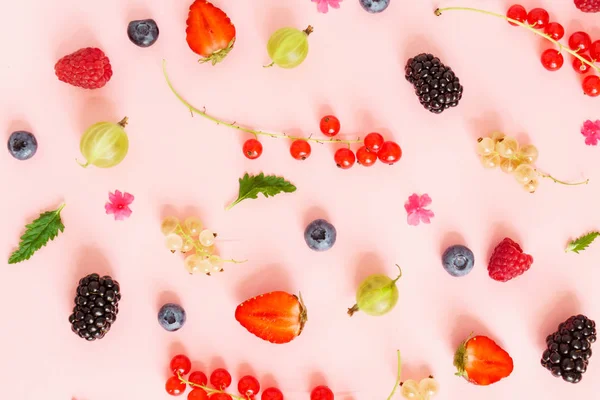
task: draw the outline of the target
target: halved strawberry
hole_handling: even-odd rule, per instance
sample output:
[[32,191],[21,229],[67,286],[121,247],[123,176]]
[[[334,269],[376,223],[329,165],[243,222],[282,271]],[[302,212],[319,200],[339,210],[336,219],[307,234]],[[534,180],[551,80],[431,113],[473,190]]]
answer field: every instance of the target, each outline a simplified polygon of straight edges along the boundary
[[463,377],[473,384],[485,386],[492,384],[510,375],[513,370],[513,361],[509,354],[495,343],[493,340],[485,336],[475,336],[469,338],[460,345],[455,355],[454,364],[458,371],[455,375]]
[[211,61],[213,65],[223,60],[233,47],[236,36],[236,30],[230,19],[222,10],[205,0],[195,0],[190,7],[187,21],[186,38],[189,47],[196,53],[204,57],[199,62],[206,62]]
[[288,343],[301,334],[307,319],[307,311],[301,299],[294,295],[281,291],[276,291],[257,296],[242,303],[237,307],[235,314],[236,320],[251,333],[264,340],[277,344]]

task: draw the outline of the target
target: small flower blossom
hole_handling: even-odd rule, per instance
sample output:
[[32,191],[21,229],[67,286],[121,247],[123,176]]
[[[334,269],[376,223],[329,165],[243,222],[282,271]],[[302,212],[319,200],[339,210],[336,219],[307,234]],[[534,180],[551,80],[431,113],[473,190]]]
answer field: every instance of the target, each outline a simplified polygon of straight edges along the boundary
[[600,120],[597,120],[594,122],[590,120],[585,121],[581,130],[582,135],[584,135],[586,139],[585,140],[586,145],[596,146],[600,140]]
[[428,224],[430,223],[430,219],[434,217],[434,213],[430,210],[424,208],[428,206],[433,202],[428,194],[424,194],[421,196],[414,194],[409,197],[407,202],[405,204],[405,208],[408,214],[407,219],[409,225],[417,226],[421,222]]
[[328,12],[328,8],[331,7],[337,9],[340,7],[340,2],[343,0],[312,0],[312,2],[316,2],[317,4],[317,10],[322,13],[326,13]]
[[122,194],[118,189],[113,193],[109,193],[109,201],[105,205],[106,214],[113,214],[116,221],[117,220],[125,220],[131,215],[132,211],[128,206],[134,201],[134,196],[126,192]]

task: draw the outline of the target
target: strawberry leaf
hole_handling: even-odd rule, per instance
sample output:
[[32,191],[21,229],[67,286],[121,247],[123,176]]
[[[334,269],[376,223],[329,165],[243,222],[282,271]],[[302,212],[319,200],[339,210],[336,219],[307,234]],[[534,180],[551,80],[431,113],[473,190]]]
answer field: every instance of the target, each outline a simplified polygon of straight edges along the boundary
[[591,232],[578,238],[570,242],[566,247],[565,252],[569,252],[570,251],[579,254],[579,252],[585,250],[599,235],[600,237],[600,232]]
[[257,199],[259,193],[262,193],[266,197],[271,197],[282,192],[289,193],[296,191],[296,187],[282,177],[280,177],[273,175],[265,176],[263,172],[256,176],[246,173],[243,178],[239,178],[239,191],[238,198],[226,208],[228,210],[245,199]]
[[63,203],[57,210],[44,212],[35,220],[26,226],[26,231],[21,237],[19,248],[13,252],[8,261],[9,264],[15,264],[27,260],[38,250],[56,237],[59,232],[63,232],[65,228],[60,217],[60,213],[65,206]]

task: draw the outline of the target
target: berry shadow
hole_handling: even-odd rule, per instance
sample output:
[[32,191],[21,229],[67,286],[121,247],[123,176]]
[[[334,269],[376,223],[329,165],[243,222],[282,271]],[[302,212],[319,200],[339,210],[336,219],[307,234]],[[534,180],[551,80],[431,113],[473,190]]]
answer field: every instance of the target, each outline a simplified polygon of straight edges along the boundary
[[426,378],[433,374],[431,372],[431,368],[427,365],[423,364],[419,365],[405,364],[403,363],[402,367],[401,378],[401,383],[406,381],[410,379],[414,380],[418,382],[422,379]]
[[[275,6],[277,7],[270,7],[265,15],[262,13],[257,16],[261,19],[257,25],[263,27],[263,31],[262,31],[264,42],[267,43],[273,33],[280,28],[288,26],[297,26],[296,22],[295,15],[289,7]],[[267,55],[265,65],[269,64],[271,62]],[[269,68],[265,68],[265,70],[269,70]]]
[[460,344],[466,340],[471,334],[476,335],[482,335],[487,336],[498,343],[502,348],[502,344],[493,336],[488,328],[478,319],[470,315],[464,314],[457,317],[451,336],[451,340],[449,344],[451,351],[454,353]]
[[367,253],[360,254],[357,258],[357,262],[355,270],[353,286],[353,290],[359,286],[365,278],[373,274],[386,274],[387,269],[384,265],[383,260],[378,254],[371,252],[365,252]]
[[546,349],[546,337],[557,330],[558,325],[574,315],[581,313],[581,304],[575,292],[569,290],[568,290],[553,294],[552,302],[548,305],[547,303],[541,310],[546,314],[541,318],[541,322],[534,328],[537,333],[537,343],[540,350]]
[[[487,242],[490,243],[487,252],[486,256],[486,260],[489,260],[493,252],[496,247],[503,239],[507,237],[511,239],[517,243],[522,247],[522,243],[518,234],[515,228],[507,225],[503,223],[497,223],[492,230],[492,235],[488,238]],[[525,248],[523,252],[528,254]]]
[[316,206],[312,206],[304,213],[304,217],[302,221],[303,225],[301,226],[301,230],[304,234],[305,229],[309,224],[315,220],[320,219],[324,219],[330,222],[327,212],[323,208]]
[[271,264],[258,269],[241,281],[236,287],[234,291],[235,292],[239,303],[264,293],[275,291],[284,291],[290,293],[295,293],[292,283],[291,278],[288,272],[278,264]]
[[101,250],[94,246],[85,246],[80,249],[76,257],[76,263],[74,271],[74,276],[72,280],[72,287],[67,296],[71,304],[80,279],[90,274],[95,273],[99,274],[100,276],[107,275],[111,276],[118,281],[119,277],[114,275],[108,259],[106,258]]
[[[83,26],[74,31],[70,28],[74,25],[69,24],[59,25],[59,28],[61,26],[69,30],[68,32],[59,30],[56,31],[57,38],[52,40],[51,43],[61,43],[57,46],[52,46],[56,48],[54,58],[57,62],[61,58],[82,48],[93,47],[103,48],[94,33]],[[80,15],[74,13],[65,19],[65,21],[79,21],[83,20]],[[110,58],[110,54],[108,54],[109,60]]]
[[162,306],[168,303],[174,303],[172,304],[182,305],[180,299],[178,295],[172,291],[164,290],[166,291],[161,291],[157,297],[156,310],[158,312]]
[[[256,375],[255,371],[252,366],[248,363],[246,362],[242,362],[237,368],[237,373],[238,379],[240,379],[245,376],[249,375],[255,377]],[[261,386],[264,385],[263,381],[262,383],[261,381]]]
[[446,59],[445,54],[440,47],[432,43],[429,37],[422,35],[417,35],[407,39],[403,55],[404,58],[400,60],[400,64],[404,70],[404,67],[410,58],[412,58],[422,53],[430,53],[439,58],[444,65],[451,65],[453,64]]
[[481,114],[476,118],[469,120],[468,124],[470,128],[471,134],[475,141],[481,137],[489,136],[495,131],[499,131],[503,132],[502,120],[497,112],[489,111]]
[[308,392],[311,392],[315,387],[323,385],[327,385],[327,382],[325,376],[322,372],[318,371],[315,371],[310,374],[308,381]]
[[213,357],[210,362],[208,366],[209,366],[209,370],[207,372],[207,376],[210,380],[210,377],[211,373],[217,369],[222,368],[227,369],[226,363],[222,357]]
[[92,97],[83,101],[80,110],[76,128],[77,128],[76,134],[78,138],[93,124],[104,121],[117,123],[125,117],[125,115],[117,115],[115,104],[106,98],[100,97]]
[[32,133],[36,138],[39,145],[39,140],[38,135],[34,132],[32,127],[29,122],[23,119],[16,119],[11,121],[8,125],[5,136],[7,141],[12,133],[18,131],[24,131]]
[[153,14],[146,5],[140,2],[140,4],[130,5],[126,13],[124,13],[125,17],[123,19],[124,27],[125,31],[129,22],[136,20],[141,20],[154,18]]
[[263,375],[260,380],[261,386],[261,387],[265,389],[271,387],[279,388],[278,387],[278,382],[273,374],[269,373]]
[[173,357],[180,354],[187,355],[187,351],[184,345],[180,342],[174,342],[170,344],[168,354],[168,360],[165,364],[165,376],[171,376],[174,374],[173,373],[170,369],[170,362]]
[[462,245],[468,247],[464,238],[460,233],[453,231],[445,234],[442,238],[440,242],[440,249],[439,253],[440,257],[442,256],[446,249],[447,249],[451,246],[456,245]]

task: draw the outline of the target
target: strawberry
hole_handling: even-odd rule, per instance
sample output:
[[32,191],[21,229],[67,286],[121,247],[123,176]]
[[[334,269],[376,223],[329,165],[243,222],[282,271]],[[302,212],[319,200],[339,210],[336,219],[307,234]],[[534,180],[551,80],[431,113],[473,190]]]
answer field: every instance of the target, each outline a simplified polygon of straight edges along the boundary
[[224,59],[233,47],[236,36],[236,30],[230,19],[222,10],[205,0],[195,0],[190,7],[187,21],[186,38],[188,44],[191,50],[203,57],[199,62],[206,62],[210,61],[214,65]]
[[294,295],[281,291],[276,291],[257,296],[243,302],[237,307],[235,315],[236,320],[251,333],[264,340],[277,344],[288,343],[301,334],[307,319],[307,311],[301,299]]
[[505,282],[521,275],[529,269],[534,261],[531,255],[525,254],[519,245],[509,238],[505,238],[502,242],[497,245],[490,259],[488,266],[489,277],[497,281]]
[[458,371],[455,375],[463,377],[471,383],[484,386],[489,385],[509,376],[513,370],[513,361],[509,354],[488,337],[484,336],[475,336],[469,338],[459,346],[454,358],[454,364]]

